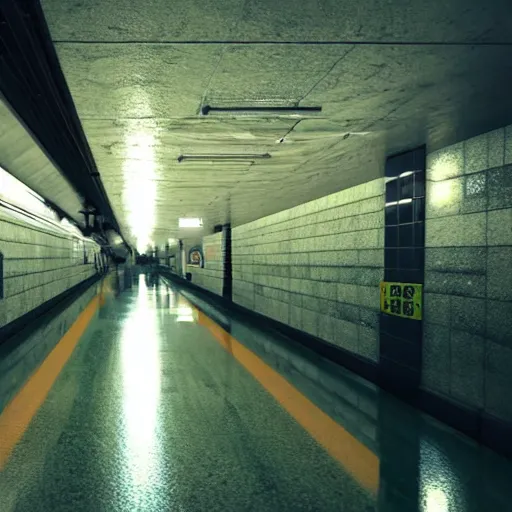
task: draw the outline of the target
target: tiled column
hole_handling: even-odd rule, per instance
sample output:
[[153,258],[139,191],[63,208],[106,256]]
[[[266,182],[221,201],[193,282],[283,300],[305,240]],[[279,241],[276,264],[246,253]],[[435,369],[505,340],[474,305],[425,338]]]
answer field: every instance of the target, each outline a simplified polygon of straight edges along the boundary
[[[386,165],[385,247],[385,281],[422,284],[424,280],[425,200],[425,147],[388,158]],[[382,313],[380,328],[380,372],[382,385],[403,396],[411,397],[418,391],[421,375],[422,331],[422,321]]]

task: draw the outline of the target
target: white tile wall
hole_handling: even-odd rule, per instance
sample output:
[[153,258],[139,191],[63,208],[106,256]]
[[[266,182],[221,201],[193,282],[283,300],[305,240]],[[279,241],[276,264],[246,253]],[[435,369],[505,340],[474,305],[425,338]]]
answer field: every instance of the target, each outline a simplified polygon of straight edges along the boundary
[[[42,222],[38,223],[32,220],[25,222],[21,216],[12,217],[7,210],[0,210],[0,251],[3,255],[4,261],[3,278],[4,298],[0,300],[0,327],[4,326],[47,301],[95,274],[94,253],[99,251],[97,244],[91,240],[81,241],[71,234]],[[88,264],[84,263],[84,246],[88,255]]]
[[236,303],[321,338],[333,344],[372,360],[378,360],[378,345],[377,318],[379,305],[379,283],[383,276],[384,254],[384,177],[319,199],[232,229],[233,271],[233,299]]

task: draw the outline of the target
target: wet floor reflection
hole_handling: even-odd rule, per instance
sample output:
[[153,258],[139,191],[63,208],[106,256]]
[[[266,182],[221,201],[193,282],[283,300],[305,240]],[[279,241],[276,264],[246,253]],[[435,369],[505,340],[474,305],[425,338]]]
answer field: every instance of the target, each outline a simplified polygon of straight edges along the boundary
[[[459,506],[462,510],[466,510],[468,505],[460,491],[460,483],[451,466],[449,459],[443,455],[441,451],[431,444],[424,441],[420,443],[420,458],[419,462],[420,466],[420,501],[422,508],[425,512],[448,512],[450,509],[450,503],[456,500]],[[431,470],[435,467],[435,471]]]
[[[158,459],[160,451],[157,433],[161,385],[160,380],[161,372],[159,350],[159,337],[157,331],[153,305],[156,295],[156,289],[146,286],[146,276],[140,274],[138,282],[137,298],[130,313],[124,321],[120,342],[122,389],[123,387],[123,422],[125,433],[123,450],[126,462],[123,466],[128,473],[126,480],[131,483],[131,498],[138,506],[156,490],[161,466]],[[141,340],[144,340],[144,346],[141,351]]]
[[148,273],[139,275],[139,283],[143,282],[142,288],[139,284],[140,293],[146,293],[151,292],[155,298],[155,304],[159,314],[160,318],[170,314],[176,323],[193,323],[197,322],[197,309],[193,308],[187,299],[167,286],[156,273]]
[[[512,510],[512,462],[481,446],[448,427],[410,407],[372,385],[297,346],[245,325],[234,315],[227,320],[229,333],[222,329],[203,313],[199,313],[197,319],[199,323],[208,327],[225,349],[238,359],[303,427],[311,433],[318,422],[321,433],[317,440],[360,484],[376,495],[375,511],[411,511],[418,510],[423,512],[476,511],[486,507],[486,503],[493,503],[494,510]],[[255,372],[244,360],[247,355],[240,356],[238,342],[283,376],[292,387],[284,391],[286,398],[282,400],[272,389],[277,385],[271,381],[275,375]],[[291,410],[284,402],[305,397],[318,411],[309,411],[307,425],[300,420],[308,405],[302,402],[297,410]],[[368,460],[361,466],[354,465],[354,460],[360,463],[366,449],[371,449],[377,463],[378,473],[376,482],[371,481],[372,465]],[[210,315],[222,317],[224,322],[229,313],[198,299],[193,300]],[[323,413],[334,423],[322,422],[319,416]],[[331,447],[345,452],[339,457]],[[328,437],[327,446],[321,440],[322,436]]]
[[138,275],[132,288],[116,296],[104,285],[105,304],[67,365],[0,476],[0,511],[107,510],[254,511],[263,512],[305,510],[343,512],[376,511],[466,512],[484,510],[510,510],[512,501],[512,462],[478,445],[447,427],[409,407],[356,376],[308,351],[294,342],[247,323],[242,317],[171,287],[151,273]]

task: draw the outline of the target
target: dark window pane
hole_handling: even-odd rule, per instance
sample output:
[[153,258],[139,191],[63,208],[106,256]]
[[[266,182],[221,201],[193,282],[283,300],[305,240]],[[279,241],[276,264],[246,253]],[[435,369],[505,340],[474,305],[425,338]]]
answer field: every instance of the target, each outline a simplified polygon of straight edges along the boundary
[[385,267],[388,268],[398,268],[398,250],[394,248],[392,249],[385,249]]
[[425,173],[424,171],[420,171],[415,173],[414,178],[414,197],[424,197],[425,195]]
[[386,162],[385,172],[385,176],[388,177],[396,177],[402,172],[399,160],[395,156],[394,158],[392,157],[393,158],[388,158]]
[[385,246],[389,248],[398,246],[398,227],[392,227],[386,226],[385,231]]
[[417,248],[413,250],[415,251],[414,252],[415,268],[422,270],[424,269],[424,255],[425,251],[424,248]]
[[392,322],[390,319],[394,317],[391,317],[393,316],[382,313],[380,315],[380,329],[382,333],[388,333],[392,332]]
[[386,225],[394,225],[398,224],[398,208],[396,204],[395,205],[387,206],[385,208],[385,221]]
[[413,152],[414,154],[414,169],[416,170],[420,170],[424,171],[426,167],[426,150],[425,146],[421,146],[423,147],[418,148]]
[[393,156],[387,159],[385,173],[387,177],[395,177],[399,175],[404,172],[414,169],[414,156],[413,152],[409,151],[399,155]]
[[424,268],[424,249],[410,248],[399,248],[398,263],[399,268],[404,269],[418,269],[420,270]]
[[425,147],[420,147],[420,148],[397,155],[389,157],[386,161],[385,173],[386,177],[394,177],[408,171],[425,170]]
[[400,282],[400,271],[397,269],[391,269],[385,268],[385,272],[384,273],[385,277],[385,281],[392,282]]
[[398,205],[399,211],[399,223],[402,224],[407,223],[411,223],[413,220],[413,202],[411,201],[412,202],[403,203]]
[[417,247],[424,247],[425,243],[425,231],[424,222],[418,222],[414,223],[414,246]]
[[412,269],[417,268],[415,265],[414,253],[414,249],[405,249],[401,248],[399,251],[399,268],[404,269]]
[[386,184],[386,203],[394,202],[398,200],[398,195],[397,186],[398,180],[391,180],[393,181],[388,181]]
[[403,248],[408,247],[413,247],[413,224],[399,225],[399,247]]
[[401,269],[398,271],[400,274],[400,282],[409,283],[423,283],[423,270],[417,269]]
[[425,215],[425,201],[423,197],[419,198],[416,198],[413,200],[414,216],[413,220],[416,222],[424,221]]
[[399,179],[399,199],[407,199],[413,197],[413,192],[414,174],[409,175]]

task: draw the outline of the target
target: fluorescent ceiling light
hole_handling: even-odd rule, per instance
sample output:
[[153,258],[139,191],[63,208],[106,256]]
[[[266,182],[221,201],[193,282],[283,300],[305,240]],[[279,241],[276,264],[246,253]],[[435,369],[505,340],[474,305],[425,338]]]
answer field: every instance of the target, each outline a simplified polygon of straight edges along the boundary
[[179,227],[182,228],[198,228],[203,226],[203,222],[201,218],[179,218]]
[[206,154],[184,155],[180,155],[177,160],[180,163],[186,160],[198,161],[229,160],[246,160],[250,161],[256,159],[264,159],[271,158],[271,156],[268,152],[264,154]]
[[237,116],[250,116],[259,115],[268,116],[270,113],[278,116],[287,116],[300,117],[315,116],[321,113],[323,107],[319,106],[271,106],[237,106],[215,107],[208,105],[204,105],[201,109],[201,115],[230,114]]

